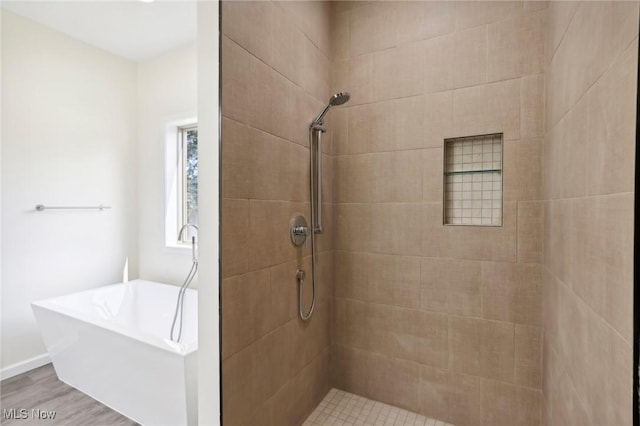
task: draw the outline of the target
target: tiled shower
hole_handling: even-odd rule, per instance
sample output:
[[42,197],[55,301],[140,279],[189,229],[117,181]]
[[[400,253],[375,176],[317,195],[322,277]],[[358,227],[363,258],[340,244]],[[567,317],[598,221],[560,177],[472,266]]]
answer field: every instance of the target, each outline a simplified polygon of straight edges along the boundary
[[[332,388],[392,406],[429,418],[456,425],[630,425],[632,389],[633,199],[638,29],[638,2],[360,2],[340,1],[318,2],[222,2],[222,337],[223,417],[225,425],[301,425]],[[309,245],[296,249],[289,240],[289,221],[296,213],[310,217],[308,125],[333,92],[350,91],[352,100],[327,114],[324,149],[323,214],[325,232],[317,237],[317,307],[309,322],[298,320],[296,269],[310,269]],[[491,148],[491,164],[482,161],[484,150],[472,151],[476,141]]]

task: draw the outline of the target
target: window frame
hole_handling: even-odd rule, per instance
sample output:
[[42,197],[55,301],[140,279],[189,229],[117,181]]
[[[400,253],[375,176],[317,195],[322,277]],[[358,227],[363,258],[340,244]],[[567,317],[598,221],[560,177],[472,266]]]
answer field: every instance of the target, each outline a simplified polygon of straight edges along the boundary
[[184,217],[182,196],[185,192],[182,185],[186,185],[185,175],[186,169],[183,165],[186,159],[184,150],[186,137],[183,144],[183,135],[187,135],[181,129],[198,128],[198,120],[196,114],[185,114],[172,119],[165,120],[163,124],[164,144],[164,208],[163,212],[164,220],[164,243],[165,249],[182,251],[190,250],[190,234],[186,234],[187,238],[182,237],[184,241],[178,241],[178,234]]
[[[187,133],[192,130],[198,130],[198,122],[178,126],[177,131],[178,141],[177,143],[178,153],[177,157],[178,161],[177,167],[179,172],[177,175],[178,179],[178,193],[176,198],[177,218],[177,226],[176,233],[188,222],[187,201],[187,151],[187,143],[188,145]],[[185,232],[181,240],[177,241],[178,244],[190,244],[189,232]]]

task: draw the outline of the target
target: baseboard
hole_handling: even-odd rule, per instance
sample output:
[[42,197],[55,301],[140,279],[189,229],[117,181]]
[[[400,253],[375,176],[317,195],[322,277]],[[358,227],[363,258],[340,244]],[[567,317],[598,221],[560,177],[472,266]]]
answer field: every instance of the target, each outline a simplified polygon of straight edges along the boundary
[[39,355],[17,363],[8,366],[0,369],[0,380],[4,380],[42,366],[51,362],[48,352],[43,354]]

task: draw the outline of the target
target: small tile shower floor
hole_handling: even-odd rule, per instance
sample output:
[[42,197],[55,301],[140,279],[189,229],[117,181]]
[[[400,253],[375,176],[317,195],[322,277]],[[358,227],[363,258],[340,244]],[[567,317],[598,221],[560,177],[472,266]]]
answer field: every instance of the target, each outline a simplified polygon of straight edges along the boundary
[[329,392],[303,424],[303,426],[420,426],[454,426],[447,423],[429,418],[397,407],[372,400],[337,389],[331,389]]

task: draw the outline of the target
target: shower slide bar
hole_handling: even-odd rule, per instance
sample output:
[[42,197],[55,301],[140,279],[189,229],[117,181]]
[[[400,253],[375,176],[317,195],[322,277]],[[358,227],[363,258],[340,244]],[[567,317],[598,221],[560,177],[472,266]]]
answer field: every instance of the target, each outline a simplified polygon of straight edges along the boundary
[[98,206],[46,206],[42,204],[35,205],[35,211],[54,210],[99,210],[101,211],[107,209],[111,209],[111,206],[100,205]]
[[[304,270],[296,270],[296,276],[298,283],[299,296],[298,300],[299,316],[302,321],[310,320],[316,304],[316,234],[323,234],[322,221],[322,135],[326,130],[323,126],[325,116],[331,107],[342,105],[348,101],[350,97],[349,92],[338,92],[332,96],[326,106],[309,126],[310,176],[310,210],[311,220],[309,233],[311,240],[311,273],[312,301],[310,307],[305,314],[303,307],[303,288],[306,274]],[[300,238],[302,234],[307,235],[306,224],[292,222],[291,237],[296,246],[302,245],[304,239]]]
[[[311,126],[310,131],[315,137],[316,144],[313,144],[313,136],[310,137],[310,183],[311,187],[310,191],[311,203],[311,213],[312,221],[311,225],[313,233],[323,233],[322,220],[322,135],[326,130],[320,125],[315,124]],[[315,170],[315,180],[314,177],[314,168]]]

